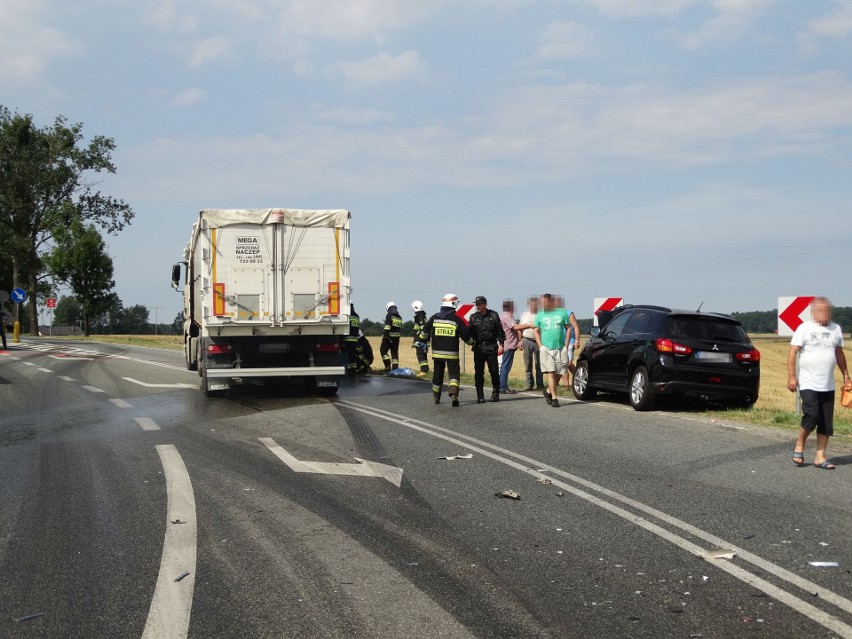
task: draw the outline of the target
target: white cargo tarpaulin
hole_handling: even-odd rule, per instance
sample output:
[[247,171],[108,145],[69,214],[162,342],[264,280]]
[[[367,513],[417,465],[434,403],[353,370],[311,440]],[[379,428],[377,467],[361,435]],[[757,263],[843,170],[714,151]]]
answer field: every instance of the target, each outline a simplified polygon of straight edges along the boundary
[[206,227],[222,227],[243,224],[270,224],[279,223],[295,227],[310,227],[347,228],[350,216],[350,212],[346,210],[312,210],[290,209],[205,209],[200,212],[200,218]]

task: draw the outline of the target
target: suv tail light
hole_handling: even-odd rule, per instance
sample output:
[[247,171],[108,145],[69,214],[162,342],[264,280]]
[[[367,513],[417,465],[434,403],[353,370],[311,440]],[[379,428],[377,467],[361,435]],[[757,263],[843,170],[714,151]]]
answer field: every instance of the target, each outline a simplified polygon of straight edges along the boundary
[[749,363],[758,362],[760,361],[760,353],[758,349],[753,349],[749,351],[737,353],[736,352],[735,357],[737,361]]
[[212,355],[214,355],[230,353],[232,349],[230,344],[211,344],[207,346],[207,352]]
[[677,343],[665,338],[659,338],[655,341],[656,349],[660,352],[672,353],[676,355],[688,355],[692,353],[692,348]]
[[315,352],[339,352],[339,344],[336,342],[323,342],[315,344]]

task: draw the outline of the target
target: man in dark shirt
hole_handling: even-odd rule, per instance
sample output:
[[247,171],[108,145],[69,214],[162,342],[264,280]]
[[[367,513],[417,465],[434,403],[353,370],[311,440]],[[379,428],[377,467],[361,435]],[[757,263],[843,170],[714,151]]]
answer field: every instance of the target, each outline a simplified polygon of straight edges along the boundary
[[505,336],[501,320],[498,313],[487,308],[487,299],[483,296],[477,296],[475,300],[476,312],[471,315],[469,321],[469,333],[474,342],[473,348],[474,358],[474,377],[478,403],[484,403],[484,370],[487,363],[492,385],[491,402],[499,401],[500,382],[498,360],[498,350],[505,340]]

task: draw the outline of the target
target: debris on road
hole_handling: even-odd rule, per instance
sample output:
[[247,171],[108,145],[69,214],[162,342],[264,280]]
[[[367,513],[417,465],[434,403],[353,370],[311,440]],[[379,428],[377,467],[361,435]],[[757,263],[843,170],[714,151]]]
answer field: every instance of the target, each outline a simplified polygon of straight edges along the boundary
[[736,555],[736,551],[727,549],[718,549],[720,550],[710,551],[703,554],[703,558],[707,560],[716,559],[733,559]]
[[184,571],[184,572],[177,576],[174,581],[178,582],[189,576],[190,572],[188,571]]
[[173,524],[185,524],[186,522],[179,519],[177,519],[173,521],[170,522]]
[[20,617],[14,619],[15,622],[25,622],[45,615],[45,612],[37,612],[39,613],[34,613]]
[[521,498],[520,494],[512,490],[506,490],[501,492],[495,493],[495,496],[505,498],[516,500],[520,500]]
[[473,454],[469,454],[465,454],[445,456],[441,456],[436,459],[440,460],[448,460],[467,459],[471,459]]
[[548,485],[553,484],[553,480],[549,478],[544,477],[537,479],[537,482],[544,485]]
[[563,497],[564,495],[564,493],[560,491],[554,494],[558,497]]
[[809,565],[816,567],[839,567],[839,563],[834,561],[808,561]]
[[415,371],[410,368],[403,367],[394,369],[388,372],[387,375],[393,376],[406,377],[416,377]]

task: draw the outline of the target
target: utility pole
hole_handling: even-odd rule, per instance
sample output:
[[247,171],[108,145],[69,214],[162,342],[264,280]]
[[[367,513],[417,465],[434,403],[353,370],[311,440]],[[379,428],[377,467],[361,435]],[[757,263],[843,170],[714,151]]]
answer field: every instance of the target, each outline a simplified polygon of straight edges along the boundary
[[155,329],[155,337],[158,333],[158,310],[164,307],[160,306],[152,306],[155,312],[155,321],[154,325]]

